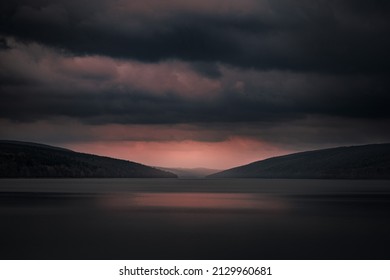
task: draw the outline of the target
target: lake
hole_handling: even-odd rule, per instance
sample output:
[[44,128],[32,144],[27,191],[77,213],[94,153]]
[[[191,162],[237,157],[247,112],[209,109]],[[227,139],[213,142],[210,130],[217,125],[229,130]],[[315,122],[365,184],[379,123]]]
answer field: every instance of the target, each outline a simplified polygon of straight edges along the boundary
[[390,181],[310,180],[220,179],[80,179],[1,179],[0,184],[0,259],[7,259],[390,259]]

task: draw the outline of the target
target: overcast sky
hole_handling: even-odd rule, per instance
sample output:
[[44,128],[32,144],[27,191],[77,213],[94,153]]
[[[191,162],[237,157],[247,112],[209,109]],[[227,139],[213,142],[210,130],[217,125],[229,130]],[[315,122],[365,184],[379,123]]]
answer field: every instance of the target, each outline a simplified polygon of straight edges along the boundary
[[94,1],[72,0],[5,0],[0,3],[0,138],[38,142],[70,148],[79,151],[117,157],[155,166],[228,168],[272,156],[310,149],[347,145],[390,142],[390,1],[384,0],[190,0],[98,0]]

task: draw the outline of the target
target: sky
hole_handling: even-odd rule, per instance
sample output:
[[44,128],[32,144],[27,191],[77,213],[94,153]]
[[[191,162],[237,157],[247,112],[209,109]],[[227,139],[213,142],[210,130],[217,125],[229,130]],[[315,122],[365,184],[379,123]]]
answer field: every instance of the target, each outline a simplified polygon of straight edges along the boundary
[[390,2],[386,0],[176,0],[21,0],[15,1],[6,0],[0,2],[0,138],[43,143],[80,151],[130,160],[153,166],[176,167],[202,167],[225,169],[270,157],[300,151],[340,146],[390,142]]

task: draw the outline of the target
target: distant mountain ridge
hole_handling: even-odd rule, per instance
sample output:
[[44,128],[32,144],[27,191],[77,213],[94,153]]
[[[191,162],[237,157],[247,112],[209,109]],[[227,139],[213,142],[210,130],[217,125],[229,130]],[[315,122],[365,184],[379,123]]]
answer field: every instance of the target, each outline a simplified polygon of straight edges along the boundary
[[76,152],[66,149],[42,144],[26,142],[0,140],[0,178],[177,178],[176,174],[133,162],[106,157]]
[[211,174],[219,172],[221,170],[205,168],[200,167],[196,168],[183,168],[175,167],[177,168],[163,167],[156,167],[159,169],[171,172],[175,174],[180,178],[192,179],[203,178]]
[[275,157],[255,162],[209,175],[208,178],[285,178],[291,179],[295,178],[306,179],[390,179],[390,143],[384,144],[373,144],[360,146],[342,147],[311,151],[296,153],[283,156]]

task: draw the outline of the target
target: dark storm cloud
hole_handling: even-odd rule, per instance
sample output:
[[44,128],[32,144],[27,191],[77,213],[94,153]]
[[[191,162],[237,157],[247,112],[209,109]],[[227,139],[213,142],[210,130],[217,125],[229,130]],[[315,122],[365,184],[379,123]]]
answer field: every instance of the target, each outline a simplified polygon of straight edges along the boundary
[[1,38],[0,36],[0,50],[4,50],[9,49],[9,47],[5,38]]
[[294,108],[283,107],[267,102],[253,102],[237,97],[227,97],[211,102],[187,100],[174,95],[156,96],[139,92],[134,92],[127,94],[120,94],[109,92],[94,93],[90,92],[77,92],[69,93],[58,91],[54,94],[40,90],[19,90],[8,93],[3,93],[0,97],[1,118],[23,121],[33,121],[43,119],[49,119],[61,116],[66,117],[76,118],[88,123],[101,124],[109,123],[136,124],[169,124],[205,122],[209,123],[216,122],[237,122],[286,119],[302,113],[295,112]]
[[200,74],[205,76],[209,78],[220,78],[222,75],[218,65],[214,63],[194,62],[196,63],[192,63],[192,67],[194,71],[198,72]]
[[[390,118],[389,50],[390,46],[389,1],[366,1],[258,0],[227,1],[211,0],[188,1],[172,0],[117,1],[99,0],[90,5],[87,1],[41,0],[21,0],[17,1],[1,1],[0,7],[0,120],[7,124],[7,133],[0,136],[12,135],[12,122],[19,123],[55,122],[59,120],[80,123],[88,127],[116,124],[131,125],[156,125],[171,126],[189,124],[199,129],[198,135],[187,133],[183,139],[191,138],[199,141],[221,141],[235,135],[245,136],[296,145],[309,141],[313,143],[344,143],[342,139],[371,141],[390,141],[390,136],[385,128]],[[218,132],[201,136],[206,127]],[[59,136],[66,139],[67,130]]]
[[[141,1],[94,1],[93,5],[83,1],[15,1],[1,4],[0,33],[27,41],[34,41],[64,49],[77,54],[87,55],[96,54],[120,58],[128,58],[151,62],[172,59],[213,63],[219,62],[236,66],[260,69],[279,69],[288,70],[351,73],[367,73],[388,72],[390,42],[389,33],[389,3],[385,1],[352,1],[348,0],[332,1],[283,0],[271,1],[242,1],[242,7],[248,6],[243,13],[239,4],[224,10],[224,1],[212,1],[215,5],[208,6],[199,0],[200,6],[187,7],[181,1],[167,1],[160,11],[150,12],[151,9],[140,8]],[[157,5],[156,1],[148,0],[145,5]]]
[[313,116],[366,119],[390,119],[389,81],[386,74],[333,74],[284,71],[268,71],[246,70],[215,64],[199,63],[185,64],[177,62],[154,64],[145,64],[128,61],[115,60],[105,57],[75,57],[64,55],[57,50],[34,44],[26,45],[9,40],[9,49],[0,51],[0,118],[21,121],[33,121],[66,117],[77,119],[84,123],[105,124],[109,123],[138,124],[223,123],[268,122],[276,123],[288,122]]
[[[3,88],[0,97],[0,118],[11,119],[21,121],[31,121],[61,117],[68,117],[78,119],[85,123],[104,124],[110,123],[133,124],[167,124],[190,123],[218,123],[271,122],[275,123],[292,121],[305,118],[310,115],[371,119],[390,118],[390,113],[387,109],[390,101],[388,95],[383,91],[386,86],[384,80],[369,78],[364,79],[360,77],[347,79],[316,77],[305,77],[305,81],[294,81],[295,88],[286,88],[282,81],[285,76],[276,75],[274,83],[280,83],[280,86],[272,84],[269,88],[260,88],[255,84],[249,85],[244,89],[229,89],[228,83],[220,95],[206,102],[202,99],[193,99],[170,92],[159,95],[149,92],[128,88],[124,91],[119,91],[114,88],[101,90],[94,88],[87,89],[74,87],[71,92],[66,88],[52,88],[44,84],[31,86],[20,86],[10,85]],[[278,92],[283,90],[283,94],[278,96]],[[271,76],[264,77],[270,80]]]

